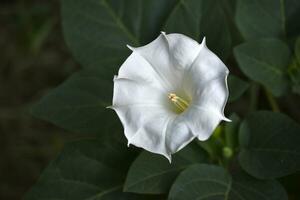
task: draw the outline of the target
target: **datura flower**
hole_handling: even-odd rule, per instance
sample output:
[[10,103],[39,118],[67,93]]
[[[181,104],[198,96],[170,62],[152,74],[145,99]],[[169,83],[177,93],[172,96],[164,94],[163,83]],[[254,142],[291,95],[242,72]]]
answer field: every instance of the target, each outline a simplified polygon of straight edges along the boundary
[[128,146],[131,144],[151,152],[164,155],[171,163],[171,155],[184,147],[195,138],[197,138],[202,141],[207,140],[221,120],[229,121],[224,115],[224,109],[228,96],[227,78],[229,71],[222,61],[211,51],[207,47],[204,38],[201,44],[186,36],[181,34],[169,34],[161,33],[155,40],[144,46],[136,48],[128,46],[133,52],[122,65],[119,70],[118,75],[114,77],[113,105],[110,107],[115,110],[123,125],[126,138],[128,139]]

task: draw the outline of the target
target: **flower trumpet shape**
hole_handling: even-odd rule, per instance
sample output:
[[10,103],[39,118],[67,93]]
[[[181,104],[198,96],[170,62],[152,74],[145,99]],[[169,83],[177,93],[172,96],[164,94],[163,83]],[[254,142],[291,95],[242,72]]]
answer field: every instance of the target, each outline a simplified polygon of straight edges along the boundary
[[128,139],[128,145],[132,144],[154,153],[161,154],[165,156],[171,163],[171,155],[184,147],[195,138],[197,138],[202,141],[207,140],[212,134],[214,130],[221,120],[229,121],[224,115],[224,109],[228,96],[227,78],[229,71],[222,61],[212,52],[207,47],[204,38],[201,44],[182,34],[169,34],[161,33],[155,40],[144,46],[136,48],[128,46],[133,52],[122,65],[119,70],[118,75],[114,77],[113,105],[110,107],[115,110],[123,125],[126,138]]

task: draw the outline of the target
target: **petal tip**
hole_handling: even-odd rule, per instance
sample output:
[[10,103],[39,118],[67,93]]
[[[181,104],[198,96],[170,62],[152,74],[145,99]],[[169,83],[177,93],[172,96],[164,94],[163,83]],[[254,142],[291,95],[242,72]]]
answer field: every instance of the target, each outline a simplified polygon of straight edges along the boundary
[[107,106],[106,109],[110,109],[114,110],[114,108],[112,104],[111,106]]
[[204,141],[208,140],[208,139],[212,134],[212,133],[208,135],[198,135],[197,138],[199,141]]
[[225,116],[221,119],[224,121],[228,122],[232,122],[232,120],[227,118]]
[[204,35],[202,42],[201,41],[201,46],[206,47],[207,47],[206,42],[206,37]]
[[136,50],[135,49],[135,48],[127,44],[126,47],[132,51]]
[[164,155],[168,160],[170,164],[172,163],[172,159],[171,154],[164,154]]

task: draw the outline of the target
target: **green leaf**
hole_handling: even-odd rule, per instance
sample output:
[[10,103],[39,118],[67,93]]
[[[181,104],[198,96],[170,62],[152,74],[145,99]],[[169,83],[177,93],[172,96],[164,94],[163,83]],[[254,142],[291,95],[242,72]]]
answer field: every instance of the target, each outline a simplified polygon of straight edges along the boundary
[[169,200],[198,200],[202,199],[219,200],[255,200],[259,199],[272,200],[287,200],[287,196],[284,190],[280,184],[275,181],[260,181],[250,177],[244,174],[240,174],[236,177],[232,178],[229,173],[222,168],[217,166],[211,165],[202,164],[198,165],[195,165],[188,168],[179,175],[172,187],[169,196]]
[[273,37],[283,37],[285,36],[293,38],[297,37],[300,33],[300,26],[299,22],[300,14],[300,2],[297,0],[238,0],[236,11],[236,15],[235,20],[240,31],[246,40],[250,40],[255,39]]
[[282,0],[285,4],[284,3],[285,8],[284,11],[285,9],[286,26],[286,30],[287,36],[292,37],[297,37],[300,33],[300,25],[299,21],[300,17],[300,1],[296,0]]
[[165,25],[165,30],[168,32],[177,32],[182,33],[191,37],[197,41],[200,41],[206,35],[207,43],[208,47],[212,49],[217,55],[221,57],[225,60],[230,53],[231,44],[231,40],[230,31],[226,20],[226,16],[223,8],[220,2],[216,0],[188,0],[184,1],[177,1],[179,2],[173,10]]
[[295,43],[295,57],[291,62],[288,70],[290,78],[292,82],[293,86],[292,88],[294,93],[299,94],[300,94],[300,38],[299,36]]
[[[196,1],[190,0],[186,1],[168,0],[161,0],[157,1],[149,0],[133,0],[126,2],[122,0],[88,0],[84,1],[78,0],[62,0],[62,13],[64,34],[67,43],[76,59],[85,67],[90,67],[103,66],[116,69],[129,54],[130,52],[126,47],[126,43],[135,46],[142,45],[149,42],[158,36],[159,32],[163,30],[166,24],[166,31],[171,32],[175,31],[188,34],[198,40],[204,36],[207,36],[208,45],[220,55],[228,55],[231,42],[223,11],[220,5],[217,1],[206,0]],[[187,23],[190,28],[198,30],[196,34],[194,30],[186,29],[183,23]],[[176,18],[181,16],[182,11],[189,15],[185,18]],[[184,4],[189,8],[193,8],[192,12],[185,9]],[[178,26],[177,21],[184,22]],[[204,17],[199,18],[199,14]]]
[[229,75],[228,78],[229,96],[228,100],[229,102],[233,102],[240,98],[249,87],[249,83],[241,79],[236,76],[232,75]]
[[32,110],[33,115],[37,117],[51,122],[58,126],[74,132],[85,133],[100,133],[102,129],[104,129],[113,124],[119,124],[118,121],[114,120],[116,118],[113,112],[105,107],[111,105],[112,97],[112,83],[113,85],[112,77],[107,76],[100,68],[90,68],[74,74],[71,78],[42,98],[40,102],[35,105]]
[[300,37],[298,37],[295,43],[295,53],[297,60],[297,61],[300,65]]
[[284,18],[281,12],[281,0],[239,0],[237,3],[235,20],[240,31],[245,39],[248,40],[271,37],[279,37],[283,35],[284,31]]
[[140,45],[151,40],[158,35],[164,20],[170,11],[175,6],[176,0],[167,1],[135,0],[128,1],[118,0],[87,0],[83,1],[79,0],[62,0],[62,13],[64,33],[66,41],[77,60],[85,67],[90,67],[103,66],[117,69],[121,63],[128,56],[130,52],[126,47],[126,43],[135,46]]
[[229,119],[232,120],[231,123],[226,123],[225,126],[225,140],[226,146],[227,146],[231,149],[235,150],[235,149],[238,145],[238,131],[241,119],[240,118],[237,114],[234,113],[230,115]]
[[261,39],[254,41],[245,43],[238,46],[234,50],[234,54],[237,61],[241,70],[251,79],[260,83],[269,89],[275,96],[279,96],[284,94],[288,88],[287,71],[288,66],[290,58],[290,51],[287,45],[281,41],[276,39]]
[[119,199],[125,200],[140,199],[139,196],[121,192],[126,172],[135,154],[129,151],[126,146],[115,141],[108,141],[102,142],[95,140],[82,140],[67,144],[63,151],[44,171],[37,183],[25,196],[24,200],[40,200],[44,199],[75,200],[115,200]]
[[269,178],[275,178],[284,176],[295,172],[300,169],[300,126],[294,121],[287,116],[283,114],[264,111],[259,111],[249,115],[243,122],[240,128],[239,134],[240,138],[241,150],[239,157],[239,161],[244,170],[255,177],[268,179]]
[[192,143],[186,147],[182,150],[174,155],[172,159],[172,163],[170,164],[167,159],[161,156],[147,152],[142,152],[138,158],[133,162],[128,173],[124,188],[124,191],[129,192],[140,193],[157,194],[168,193],[171,186],[178,174],[184,169],[190,165],[194,163],[200,163],[205,161],[207,156],[205,152],[196,144],[196,143]]

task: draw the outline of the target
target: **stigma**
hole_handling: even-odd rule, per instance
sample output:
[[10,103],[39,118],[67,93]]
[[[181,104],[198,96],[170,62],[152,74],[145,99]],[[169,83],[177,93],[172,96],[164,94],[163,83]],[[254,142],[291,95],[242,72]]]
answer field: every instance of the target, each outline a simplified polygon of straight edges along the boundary
[[174,93],[169,93],[168,97],[177,108],[180,112],[182,112],[188,108],[189,104],[187,101],[182,98],[178,96]]

